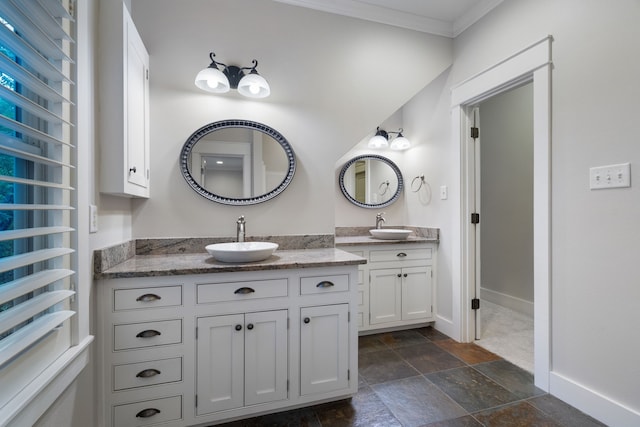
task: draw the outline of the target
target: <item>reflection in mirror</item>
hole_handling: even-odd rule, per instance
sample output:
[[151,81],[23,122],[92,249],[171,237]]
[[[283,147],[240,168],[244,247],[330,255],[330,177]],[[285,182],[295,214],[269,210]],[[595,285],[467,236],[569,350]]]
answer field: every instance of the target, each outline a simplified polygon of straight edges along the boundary
[[403,190],[403,181],[401,173],[397,165],[387,158],[376,155],[362,155],[352,159],[344,165],[339,176],[339,185],[344,196],[350,201],[358,206],[368,208],[378,208],[388,206],[397,200]]
[[181,170],[185,179],[194,190],[206,198],[223,204],[238,205],[254,204],[271,199],[283,191],[290,182],[295,171],[295,160],[293,151],[284,137],[272,128],[255,122],[236,120],[228,120],[209,124],[193,133],[184,145],[181,154]]

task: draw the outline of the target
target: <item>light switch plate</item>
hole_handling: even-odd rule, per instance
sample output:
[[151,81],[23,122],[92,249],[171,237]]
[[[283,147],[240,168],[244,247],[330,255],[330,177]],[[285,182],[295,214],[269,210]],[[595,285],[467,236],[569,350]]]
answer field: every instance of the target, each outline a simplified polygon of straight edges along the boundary
[[627,187],[631,187],[630,172],[630,163],[624,163],[622,164],[594,167],[590,168],[589,178],[590,184],[590,189],[605,189]]
[[440,185],[440,196],[441,200],[446,200],[448,197],[448,188],[446,185],[442,185],[441,187]]
[[89,208],[90,212],[89,219],[89,232],[92,233],[96,233],[98,230],[98,221],[97,206],[95,205],[90,205]]

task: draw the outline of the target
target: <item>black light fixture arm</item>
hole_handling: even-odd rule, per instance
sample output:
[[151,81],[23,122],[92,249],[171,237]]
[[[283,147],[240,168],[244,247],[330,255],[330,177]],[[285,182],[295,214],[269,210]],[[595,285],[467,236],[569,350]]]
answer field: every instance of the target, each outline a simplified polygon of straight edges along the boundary
[[208,68],[218,68],[217,65],[223,66],[222,73],[228,78],[230,87],[236,90],[241,79],[245,76],[245,72],[242,70],[252,70],[249,72],[253,74],[256,73],[257,75],[257,69],[258,62],[255,58],[252,61],[253,66],[245,67],[240,67],[232,65],[227,65],[214,59],[216,53],[212,52],[210,54],[211,63]]

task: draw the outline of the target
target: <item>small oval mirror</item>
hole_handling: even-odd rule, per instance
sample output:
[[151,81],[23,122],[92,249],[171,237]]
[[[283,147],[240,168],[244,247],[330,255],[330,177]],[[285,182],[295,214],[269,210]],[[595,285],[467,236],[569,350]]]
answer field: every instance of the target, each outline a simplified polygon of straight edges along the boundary
[[220,203],[230,205],[245,205],[261,203],[277,196],[289,185],[295,172],[295,158],[293,150],[287,140],[273,128],[260,123],[244,120],[226,120],[208,124],[195,131],[184,144],[180,156],[180,167],[183,176],[192,189],[205,198]]
[[400,171],[396,164],[389,159],[378,155],[361,155],[349,160],[343,167],[339,175],[339,183],[342,194],[352,203],[363,208],[379,208],[388,206],[398,199],[403,189],[403,179]]

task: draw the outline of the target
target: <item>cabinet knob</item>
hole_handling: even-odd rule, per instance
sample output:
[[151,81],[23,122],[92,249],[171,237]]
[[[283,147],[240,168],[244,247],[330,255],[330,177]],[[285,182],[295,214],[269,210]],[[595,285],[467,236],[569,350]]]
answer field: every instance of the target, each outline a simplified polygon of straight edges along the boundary
[[146,330],[137,334],[136,337],[141,338],[149,338],[161,335],[161,332],[160,332],[156,330]]
[[148,408],[143,410],[142,410],[136,414],[137,419],[138,418],[148,418],[160,413],[161,412],[159,409],[153,408]]
[[233,292],[235,293],[233,294],[247,294],[254,293],[255,291],[255,290],[249,287],[242,287]]
[[407,273],[406,273],[402,275],[404,276],[402,277],[407,277]]
[[130,168],[129,171],[131,173],[136,173],[137,171],[137,170],[136,166],[134,166]]
[[403,258],[407,256],[407,254],[403,252],[401,252],[397,254],[397,257]]
[[252,330],[254,327],[254,325],[250,323],[250,324],[247,325],[247,329],[250,330]]
[[141,302],[150,302],[158,300],[162,299],[161,298],[159,295],[155,294],[148,293],[140,296],[137,299],[136,297],[136,301]]
[[160,373],[162,372],[156,369],[146,369],[144,370],[139,372],[136,376],[136,377],[141,378],[147,378],[162,374]]
[[401,275],[400,272],[399,274],[398,272],[397,277],[399,277],[400,279]]
[[303,320],[304,323],[306,324],[310,323],[310,319],[309,317],[305,317]]
[[242,325],[239,324],[235,326],[235,330],[238,331],[240,331],[242,329]]

